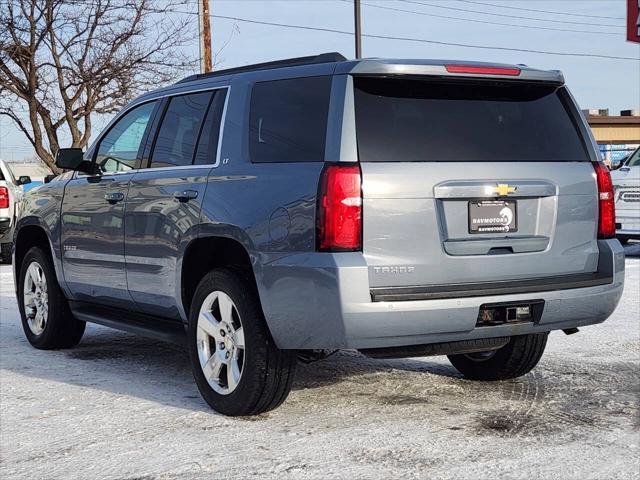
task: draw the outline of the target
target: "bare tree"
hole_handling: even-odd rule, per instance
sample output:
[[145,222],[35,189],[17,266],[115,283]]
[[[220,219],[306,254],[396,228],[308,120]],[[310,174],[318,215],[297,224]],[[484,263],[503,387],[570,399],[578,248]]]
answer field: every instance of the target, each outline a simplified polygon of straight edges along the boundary
[[114,113],[143,90],[171,81],[188,71],[193,71],[196,61],[185,56],[182,47],[197,37],[197,24],[190,15],[180,15],[176,9],[185,0],[0,0],[0,114],[9,117],[28,139],[41,159],[56,173],[55,156],[60,146],[60,135],[66,131],[70,136],[72,147],[86,147],[91,134],[92,115]]

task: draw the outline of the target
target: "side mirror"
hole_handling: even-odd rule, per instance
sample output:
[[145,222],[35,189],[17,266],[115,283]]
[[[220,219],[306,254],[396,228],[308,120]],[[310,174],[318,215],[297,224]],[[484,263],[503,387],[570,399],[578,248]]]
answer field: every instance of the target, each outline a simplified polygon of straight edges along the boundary
[[53,174],[49,174],[51,175],[46,175],[44,178],[44,183],[46,184],[51,182],[57,175]]
[[17,180],[17,185],[23,185],[30,184],[32,181],[30,177],[28,176],[20,176]]
[[91,162],[84,160],[82,149],[78,148],[63,148],[58,150],[56,157],[56,166],[64,170],[70,170],[79,171],[87,173],[90,173]]

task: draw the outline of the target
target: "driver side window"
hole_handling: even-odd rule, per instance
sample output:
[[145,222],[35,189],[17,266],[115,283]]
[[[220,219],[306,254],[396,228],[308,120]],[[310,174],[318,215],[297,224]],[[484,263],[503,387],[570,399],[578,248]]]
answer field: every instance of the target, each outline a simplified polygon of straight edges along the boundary
[[97,168],[101,174],[106,174],[130,170],[134,168],[144,135],[156,102],[149,102],[134,108],[122,117],[101,140],[97,151],[95,163]]

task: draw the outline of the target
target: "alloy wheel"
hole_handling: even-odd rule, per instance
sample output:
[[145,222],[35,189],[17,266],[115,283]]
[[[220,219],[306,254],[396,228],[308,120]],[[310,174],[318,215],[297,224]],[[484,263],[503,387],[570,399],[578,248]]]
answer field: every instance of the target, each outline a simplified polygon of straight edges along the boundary
[[239,313],[232,299],[225,293],[221,291],[214,291],[206,297],[200,309],[197,324],[196,342],[200,366],[204,375],[212,389],[221,395],[228,395],[236,389],[241,379],[245,357],[245,345],[244,332]]
[[28,325],[31,331],[35,335],[40,335],[45,329],[48,317],[48,310],[49,306],[48,297],[47,281],[42,267],[39,263],[34,261],[29,266],[26,271],[24,282],[23,295],[23,302]]

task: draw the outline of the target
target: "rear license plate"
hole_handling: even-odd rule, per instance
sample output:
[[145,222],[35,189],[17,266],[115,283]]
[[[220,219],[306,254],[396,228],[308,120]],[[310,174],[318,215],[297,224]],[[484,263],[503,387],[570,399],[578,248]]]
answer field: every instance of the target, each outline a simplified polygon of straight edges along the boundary
[[468,203],[468,227],[469,233],[475,234],[482,233],[504,233],[517,232],[517,202],[514,200],[509,201],[495,200],[475,200]]

